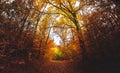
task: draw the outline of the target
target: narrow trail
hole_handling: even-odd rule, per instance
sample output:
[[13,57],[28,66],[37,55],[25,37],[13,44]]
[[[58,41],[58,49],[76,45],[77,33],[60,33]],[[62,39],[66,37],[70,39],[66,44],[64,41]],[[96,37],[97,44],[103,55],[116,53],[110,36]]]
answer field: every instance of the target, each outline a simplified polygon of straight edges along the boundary
[[112,63],[108,64],[95,64],[97,65],[90,64],[86,64],[82,65],[80,62],[72,61],[47,61],[35,60],[31,62],[26,64],[13,64],[7,65],[9,66],[5,69],[4,70],[3,72],[2,67],[3,66],[0,66],[1,70],[0,68],[0,73],[120,73],[120,63],[116,63],[110,64]]
[[[41,73],[79,73],[83,73],[82,70],[76,70],[78,69],[76,65],[72,62],[62,61],[50,61],[52,62],[47,62],[43,63],[40,65],[40,69],[39,69]],[[79,69],[80,69],[80,68],[79,67]],[[80,71],[81,71],[82,72],[80,72]]]

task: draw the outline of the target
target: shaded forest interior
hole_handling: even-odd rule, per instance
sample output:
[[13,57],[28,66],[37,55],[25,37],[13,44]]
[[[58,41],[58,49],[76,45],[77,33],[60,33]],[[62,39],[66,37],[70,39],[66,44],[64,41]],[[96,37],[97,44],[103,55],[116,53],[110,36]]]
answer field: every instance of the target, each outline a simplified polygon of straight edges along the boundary
[[21,64],[26,64],[31,62],[32,61],[37,60],[41,61],[42,60],[46,61],[51,60],[56,60],[65,61],[63,60],[71,61],[75,61],[84,63],[95,64],[103,64],[107,63],[111,64],[118,63],[120,62],[120,1],[118,0],[93,0],[95,1],[89,0],[0,0],[0,72],[2,72],[2,65],[14,62]]

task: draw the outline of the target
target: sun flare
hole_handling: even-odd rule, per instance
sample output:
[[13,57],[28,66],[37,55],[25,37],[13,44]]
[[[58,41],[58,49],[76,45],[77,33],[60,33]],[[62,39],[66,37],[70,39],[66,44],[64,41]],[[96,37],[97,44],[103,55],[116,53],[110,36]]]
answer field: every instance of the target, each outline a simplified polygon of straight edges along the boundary
[[61,49],[57,47],[53,47],[49,49],[47,55],[46,53],[46,57],[50,60],[54,60],[52,59],[57,60],[61,59],[61,58],[63,54],[61,50],[59,50]]

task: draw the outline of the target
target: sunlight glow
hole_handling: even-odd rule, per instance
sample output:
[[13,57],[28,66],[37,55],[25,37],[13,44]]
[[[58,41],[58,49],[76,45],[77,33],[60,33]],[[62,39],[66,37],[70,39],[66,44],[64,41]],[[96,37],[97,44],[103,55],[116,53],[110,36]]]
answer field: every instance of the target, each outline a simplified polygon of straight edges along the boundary
[[79,3],[81,2],[77,1],[76,0],[75,7],[77,7],[81,4]]
[[60,16],[56,18],[56,21],[59,21],[62,16],[61,14]]
[[50,59],[60,59],[62,56],[62,51],[57,47],[52,47],[54,48],[50,48],[50,52],[52,53]]
[[61,43],[60,44],[61,39],[57,34],[53,33],[51,35],[50,33],[50,38],[54,40],[55,45],[60,45]]
[[82,10],[79,11],[81,15],[90,15],[95,12],[96,12],[96,11],[98,7],[96,7],[92,5],[88,6],[84,6]]
[[8,1],[4,0],[1,0],[1,2],[6,2],[8,4],[12,3],[12,2],[16,0],[6,0]]
[[56,47],[52,48],[51,47],[51,51],[57,54],[59,51],[60,50]]
[[61,45],[61,44],[60,41],[61,43],[61,39],[55,32],[54,34],[53,29],[51,29],[50,34],[50,38],[54,40],[55,45]]

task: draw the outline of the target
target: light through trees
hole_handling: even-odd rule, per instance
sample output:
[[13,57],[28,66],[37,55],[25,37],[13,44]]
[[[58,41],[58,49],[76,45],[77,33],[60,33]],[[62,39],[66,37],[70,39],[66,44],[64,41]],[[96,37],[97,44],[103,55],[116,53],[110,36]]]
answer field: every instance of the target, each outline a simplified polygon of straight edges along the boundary
[[[119,23],[120,23],[119,18],[120,18],[119,7],[119,2],[115,0],[93,0],[95,1],[87,0],[6,0],[0,0],[0,19],[1,17],[0,24],[0,46],[0,51],[4,52],[4,54],[9,55],[7,54],[17,52],[13,50],[20,50],[27,49],[27,57],[29,54],[35,52],[32,50],[37,50],[37,52],[33,54],[38,57],[35,58],[43,58],[49,55],[48,54],[49,50],[54,49],[50,52],[53,52],[55,57],[54,58],[74,59],[78,59],[84,61],[88,59],[88,57],[93,57],[94,54],[101,54],[100,57],[104,56],[104,55],[108,57],[109,56],[102,52],[107,52],[109,47],[112,50],[107,53],[113,52],[112,51],[114,47],[117,51],[120,45],[118,44],[120,28]],[[112,43],[115,42],[116,44]]]
[[57,47],[53,47],[48,50],[48,54],[47,54],[50,60],[62,60],[63,56],[63,53],[61,49]]

